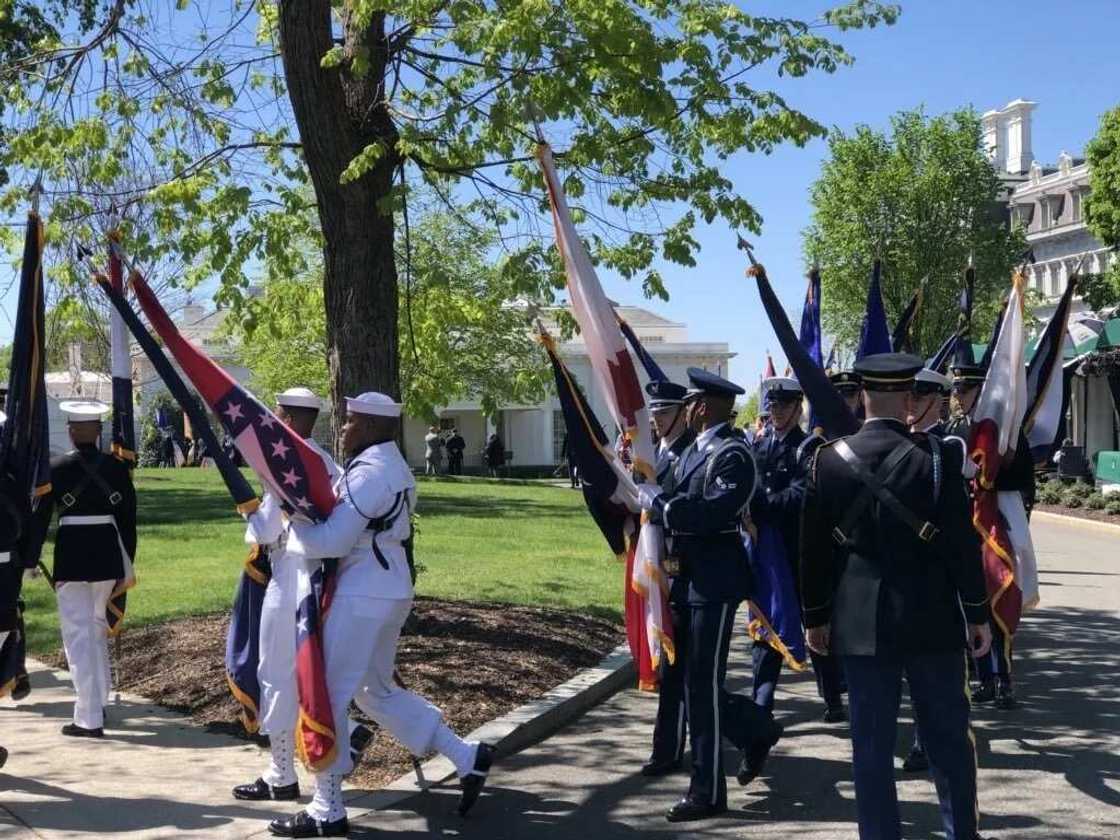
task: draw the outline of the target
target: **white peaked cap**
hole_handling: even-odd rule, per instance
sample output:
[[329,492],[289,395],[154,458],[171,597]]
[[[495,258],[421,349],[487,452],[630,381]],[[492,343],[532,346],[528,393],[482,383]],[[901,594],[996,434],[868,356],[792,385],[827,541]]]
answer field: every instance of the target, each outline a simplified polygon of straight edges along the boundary
[[795,378],[789,377],[770,377],[763,380],[761,387],[763,392],[777,391],[802,393],[803,389]]
[[322,401],[311,389],[304,387],[291,387],[276,396],[276,402],[280,406],[307,408],[318,410],[322,409]]
[[112,409],[106,404],[97,400],[72,400],[59,403],[60,410],[67,416],[67,421],[71,423],[95,421],[99,421]]
[[377,392],[365,392],[356,397],[346,397],[347,410],[351,413],[389,417],[400,417],[402,404],[394,401],[387,395]]
[[951,386],[951,380],[947,376],[928,368],[922,368],[915,376],[915,381],[920,382],[924,382],[936,384],[940,388],[946,391],[950,390]]

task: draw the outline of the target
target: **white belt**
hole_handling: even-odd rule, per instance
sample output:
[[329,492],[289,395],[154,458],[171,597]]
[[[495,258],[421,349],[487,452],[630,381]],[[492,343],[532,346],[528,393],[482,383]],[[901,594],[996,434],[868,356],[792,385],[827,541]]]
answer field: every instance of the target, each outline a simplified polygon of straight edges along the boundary
[[73,525],[77,526],[86,525],[116,524],[114,516],[110,514],[103,515],[64,515],[59,518],[59,526]]

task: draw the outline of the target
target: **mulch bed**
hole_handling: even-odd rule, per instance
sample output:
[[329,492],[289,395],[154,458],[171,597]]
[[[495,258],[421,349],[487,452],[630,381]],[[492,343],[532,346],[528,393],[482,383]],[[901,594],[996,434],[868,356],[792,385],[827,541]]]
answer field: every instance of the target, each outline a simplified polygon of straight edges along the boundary
[[1061,505],[1042,504],[1038,502],[1033,509],[1071,517],[1120,525],[1120,516],[1109,514],[1103,510],[1093,510],[1086,508],[1071,508]]
[[[609,621],[569,611],[496,604],[452,602],[420,598],[417,602],[398,650],[398,668],[407,685],[442,709],[452,729],[463,734],[536,698],[593,664],[624,640],[623,628]],[[148,698],[165,707],[185,713],[209,729],[249,740],[237,718],[238,706],[227,689],[223,660],[228,614],[184,618],[148,627],[126,629],[121,638],[121,689]],[[373,788],[386,784],[412,768],[410,754],[386,733],[378,731],[350,780],[357,787]],[[66,667],[60,651],[46,661],[57,667]]]

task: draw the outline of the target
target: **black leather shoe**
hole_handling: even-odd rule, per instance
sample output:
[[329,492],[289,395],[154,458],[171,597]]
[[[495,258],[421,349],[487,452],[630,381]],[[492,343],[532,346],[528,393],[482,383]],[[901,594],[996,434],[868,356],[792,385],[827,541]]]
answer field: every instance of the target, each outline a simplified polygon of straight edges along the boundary
[[495,747],[485,743],[479,743],[473,769],[460,779],[461,796],[458,806],[458,814],[465,817],[479,797],[486,782],[489,770],[493,762],[494,755],[496,751]]
[[266,800],[289,801],[298,799],[300,794],[298,782],[282,786],[272,786],[265,782],[262,778],[258,778],[254,783],[236,786],[232,791],[234,798],[241,800],[260,801]]
[[681,769],[682,763],[680,759],[660,760],[651,758],[647,763],[643,765],[640,771],[641,775],[647,777],[658,777],[666,775]]
[[6,748],[0,746],[0,769],[4,766],[8,757],[8,752]]
[[1003,710],[1011,710],[1017,708],[1019,704],[1016,698],[1013,687],[1010,683],[1000,683],[996,693],[995,704],[996,708]]
[[689,796],[685,796],[666,812],[666,819],[670,822],[680,822],[693,821],[711,818],[726,812],[727,808],[726,803],[713,805],[695,800]]
[[929,760],[923,748],[913,745],[905,758],[902,766],[904,771],[911,772],[917,772],[924,771],[929,769]]
[[822,719],[826,723],[839,723],[848,721],[848,715],[846,710],[841,704],[827,707]]
[[760,775],[770,752],[780,739],[784,729],[778,722],[773,722],[770,732],[754,741],[747,749],[743,751],[736,777],[739,784],[744,787]]
[[31,686],[28,674],[24,673],[17,676],[13,687],[10,693],[11,698],[15,701],[20,701],[26,698],[31,693]]
[[73,737],[102,738],[104,733],[101,727],[91,729],[78,726],[75,724],[71,723],[63,726],[61,732],[63,735]]
[[358,724],[350,734],[349,744],[351,759],[354,765],[357,765],[363,752],[373,738],[374,732],[370,727],[363,724]]
[[995,680],[984,680],[972,694],[971,698],[973,703],[988,703],[993,701],[996,695]]
[[347,836],[349,828],[348,819],[344,817],[335,821],[319,821],[309,816],[306,811],[300,811],[291,818],[274,820],[269,825],[269,832],[275,836],[299,838],[320,837],[342,837]]

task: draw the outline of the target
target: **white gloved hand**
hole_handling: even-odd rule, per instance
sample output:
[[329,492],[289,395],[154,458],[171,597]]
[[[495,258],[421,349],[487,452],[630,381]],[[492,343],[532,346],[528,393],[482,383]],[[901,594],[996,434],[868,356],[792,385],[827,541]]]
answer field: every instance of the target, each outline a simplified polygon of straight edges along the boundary
[[649,484],[642,484],[638,486],[638,497],[640,505],[643,510],[652,510],[654,501],[660,494],[660,489],[657,485]]

